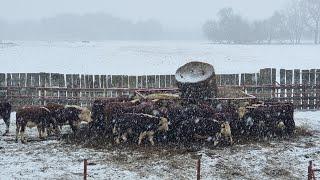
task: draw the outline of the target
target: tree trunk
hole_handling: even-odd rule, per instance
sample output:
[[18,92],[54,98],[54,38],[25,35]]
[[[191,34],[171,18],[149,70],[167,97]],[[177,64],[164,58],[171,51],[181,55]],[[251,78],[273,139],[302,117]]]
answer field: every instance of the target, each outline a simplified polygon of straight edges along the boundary
[[268,42],[268,44],[271,44],[272,40],[272,35],[269,35]]
[[315,38],[314,41],[315,39],[315,44],[318,44],[319,36],[319,21],[316,22],[315,34]]

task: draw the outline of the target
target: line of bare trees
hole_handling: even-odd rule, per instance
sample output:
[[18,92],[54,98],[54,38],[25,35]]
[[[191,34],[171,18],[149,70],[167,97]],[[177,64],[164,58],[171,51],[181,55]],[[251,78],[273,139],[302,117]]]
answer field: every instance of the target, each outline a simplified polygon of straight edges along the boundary
[[248,21],[240,15],[235,13],[232,8],[224,8],[219,11],[216,19],[207,21],[203,26],[203,30],[206,37],[214,42],[219,43],[237,44],[254,43],[262,44],[265,43],[283,43],[300,44],[303,39],[312,39],[316,45],[320,43],[319,31],[320,25],[320,0],[291,0],[284,10],[274,12],[272,16],[263,20],[257,20],[253,22]]

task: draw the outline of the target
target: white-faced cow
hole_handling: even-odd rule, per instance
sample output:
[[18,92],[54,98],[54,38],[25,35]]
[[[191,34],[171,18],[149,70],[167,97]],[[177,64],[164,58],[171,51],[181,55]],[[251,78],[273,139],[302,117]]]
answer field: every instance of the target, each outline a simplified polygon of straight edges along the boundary
[[71,105],[66,105],[64,108],[58,111],[56,116],[57,118],[56,120],[59,126],[61,127],[62,125],[69,124],[74,133],[75,132],[79,129],[81,123],[88,123],[92,121],[91,115],[91,111],[88,108],[84,107],[77,106]]
[[0,118],[4,118],[3,119],[6,125],[6,129],[4,134],[2,135],[7,135],[9,132],[10,121],[11,109],[12,108],[10,103],[8,102],[1,102],[0,105]]

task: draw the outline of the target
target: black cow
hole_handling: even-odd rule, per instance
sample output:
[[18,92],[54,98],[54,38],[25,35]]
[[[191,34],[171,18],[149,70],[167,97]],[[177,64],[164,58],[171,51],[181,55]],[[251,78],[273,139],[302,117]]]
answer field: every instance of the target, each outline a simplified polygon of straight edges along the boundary
[[178,140],[183,143],[187,143],[191,141],[189,140],[196,139],[205,140],[211,142],[215,145],[219,144],[222,139],[228,141],[231,145],[233,142],[230,126],[228,122],[223,122],[210,118],[206,118],[196,117],[198,118],[194,118],[187,120],[182,121],[177,130],[177,136]]
[[7,135],[9,132],[10,121],[11,109],[12,107],[10,103],[8,102],[1,102],[0,105],[0,118],[4,118],[3,119],[6,125],[6,130],[4,134],[2,135]]
[[132,135],[138,137],[138,144],[140,145],[145,137],[147,136],[149,141],[153,146],[154,144],[154,140],[153,140],[155,133],[159,132],[160,131],[164,131],[164,132],[168,131],[168,122],[167,118],[161,118],[145,114],[124,113],[126,114],[123,114],[117,116],[117,117],[113,119],[113,134],[116,135],[116,140],[115,138],[116,143],[120,143],[120,138],[121,138],[125,141],[127,141],[128,135]]
[[294,106],[290,103],[277,103],[273,104],[268,104],[256,106],[250,106],[246,107],[246,111],[244,115],[238,123],[237,129],[238,135],[248,135],[252,137],[271,137],[275,135],[286,135],[284,134],[291,135],[294,131],[295,127],[295,123],[293,118],[294,110]]

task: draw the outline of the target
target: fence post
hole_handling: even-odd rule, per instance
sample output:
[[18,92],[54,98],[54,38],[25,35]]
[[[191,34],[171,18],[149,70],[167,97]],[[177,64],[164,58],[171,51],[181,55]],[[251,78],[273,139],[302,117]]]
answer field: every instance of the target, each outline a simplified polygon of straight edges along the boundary
[[87,180],[87,166],[88,162],[87,164],[87,159],[84,159],[84,172],[83,177],[84,175],[84,180]]
[[309,161],[308,172],[308,180],[313,180],[314,178],[313,166],[313,162],[311,161]]
[[197,160],[197,180],[200,180],[201,174],[200,175],[201,165],[201,161],[200,156]]

